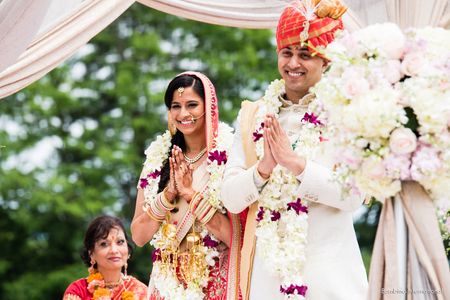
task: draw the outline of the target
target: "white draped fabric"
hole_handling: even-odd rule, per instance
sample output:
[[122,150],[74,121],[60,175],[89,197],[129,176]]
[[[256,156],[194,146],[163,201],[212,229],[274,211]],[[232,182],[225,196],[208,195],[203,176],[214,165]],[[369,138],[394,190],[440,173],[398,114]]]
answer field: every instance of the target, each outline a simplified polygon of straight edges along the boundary
[[208,23],[226,26],[261,29],[262,28],[272,28],[276,27],[277,21],[281,11],[290,1],[276,0],[269,1],[259,0],[249,0],[243,1],[229,0],[225,1],[221,0],[213,0],[209,1],[201,0],[189,0],[185,1],[175,0],[139,0],[137,1],[149,7],[171,14],[186,18]]
[[[122,14],[136,0],[0,0],[0,99],[16,92],[42,77],[73,54],[83,45]],[[281,10],[289,0],[179,0],[137,0],[142,4],[151,8],[182,17],[213,24],[246,28],[274,28]],[[345,26],[351,30],[363,27],[373,23],[391,21],[403,27],[418,27],[428,25],[450,28],[450,0],[362,0],[346,0],[350,9],[344,17]]]
[[1,51],[0,60],[0,72],[10,65],[14,63],[18,57],[28,46],[38,31],[44,18],[52,0],[43,0],[39,2],[31,0],[7,0],[0,3],[0,47]]
[[112,22],[134,3],[134,0],[85,0],[66,16],[50,26],[47,30],[38,35],[28,46],[27,50],[20,55],[18,61],[11,65],[0,74],[0,99],[14,93],[27,86],[42,77],[72,55],[80,48]]

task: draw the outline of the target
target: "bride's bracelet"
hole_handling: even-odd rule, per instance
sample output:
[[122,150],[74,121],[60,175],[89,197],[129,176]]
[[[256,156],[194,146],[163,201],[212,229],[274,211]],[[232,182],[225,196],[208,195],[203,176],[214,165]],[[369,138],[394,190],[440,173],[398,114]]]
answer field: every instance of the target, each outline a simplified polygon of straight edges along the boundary
[[194,212],[197,207],[199,203],[203,198],[203,195],[199,192],[194,192],[194,193],[190,201],[189,202],[189,208],[192,213]]
[[206,225],[212,218],[216,212],[217,211],[209,202],[210,201],[205,201],[209,203],[207,203],[206,207],[202,212],[198,214],[197,218],[200,222],[201,224]]
[[165,216],[158,216],[153,210],[151,206],[147,203],[146,202],[143,206],[143,209],[148,216],[153,220],[157,222],[163,222]]
[[[173,210],[176,206],[169,201],[167,199],[165,194],[168,188],[166,187],[159,196],[158,196],[156,201],[161,205],[164,210],[169,211]],[[169,191],[168,193],[170,193]]]

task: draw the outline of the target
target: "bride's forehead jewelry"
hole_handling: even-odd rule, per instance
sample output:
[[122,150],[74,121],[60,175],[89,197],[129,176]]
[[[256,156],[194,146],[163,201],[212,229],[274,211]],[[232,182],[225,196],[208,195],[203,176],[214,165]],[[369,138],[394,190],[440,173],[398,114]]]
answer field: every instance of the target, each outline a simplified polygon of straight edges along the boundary
[[177,90],[179,94],[180,98],[181,97],[183,92],[184,92],[185,88],[183,87],[179,87]]

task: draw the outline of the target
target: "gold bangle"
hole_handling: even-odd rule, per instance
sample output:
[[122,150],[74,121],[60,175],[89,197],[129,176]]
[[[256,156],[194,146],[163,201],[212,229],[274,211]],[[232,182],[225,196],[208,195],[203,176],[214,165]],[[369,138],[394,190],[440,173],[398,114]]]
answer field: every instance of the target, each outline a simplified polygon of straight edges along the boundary
[[191,201],[189,203],[189,207],[190,211],[194,214],[195,211],[198,207],[199,203],[203,197],[203,196],[200,192],[196,192],[191,199]]
[[212,219],[215,214],[217,210],[216,208],[212,207],[212,208],[205,217],[198,221],[202,222],[200,223],[204,225],[205,225]]
[[205,205],[204,206],[204,207],[201,212],[200,211],[198,215],[197,216],[198,220],[200,220],[200,221],[205,218],[208,213],[210,212],[213,207],[209,203]]
[[194,201],[195,199],[201,195],[201,193],[196,191],[194,191],[194,193],[191,198],[188,202],[190,203]]
[[202,215],[206,210],[208,207],[209,202],[207,200],[206,202],[204,198],[202,198],[197,202],[199,203],[195,208],[193,212],[194,216],[198,217]]
[[150,207],[145,204],[143,207],[143,209],[150,218],[155,221],[159,223],[163,222],[164,218],[161,219],[156,217],[151,211],[151,207]]
[[171,206],[174,204],[170,201],[169,201],[167,196],[166,193],[174,195],[173,196],[172,200],[174,200],[176,195],[177,194],[171,193],[173,192],[168,191],[168,187],[166,186],[163,190],[164,199],[167,201],[168,204],[169,202],[169,206]]
[[160,206],[162,206],[162,205],[158,199],[160,199],[160,195],[157,195],[157,196],[152,202],[151,201],[149,206],[152,214],[156,217],[159,218],[164,218],[164,217],[166,214],[167,210]]
[[161,194],[160,199],[161,199],[161,203],[165,209],[169,211],[173,210],[176,206],[167,200],[165,193],[167,191],[167,187],[166,187]]

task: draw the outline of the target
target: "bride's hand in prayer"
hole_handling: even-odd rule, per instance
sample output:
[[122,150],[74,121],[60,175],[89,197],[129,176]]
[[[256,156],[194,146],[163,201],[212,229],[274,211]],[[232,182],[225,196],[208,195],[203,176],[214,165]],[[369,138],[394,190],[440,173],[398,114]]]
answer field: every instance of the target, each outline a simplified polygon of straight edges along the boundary
[[165,196],[166,197],[168,201],[173,202],[177,194],[176,184],[175,179],[175,171],[173,163],[171,159],[171,157],[169,157],[169,161],[170,173],[169,182],[167,186],[167,189],[164,190]]
[[183,156],[182,151],[178,146],[174,146],[174,148],[172,151],[172,157],[170,158],[172,161],[174,172],[174,177],[176,188],[180,197],[188,202],[189,202],[194,194],[194,191],[192,187],[192,175],[193,171],[191,166],[186,162]]
[[277,163],[291,171],[294,175],[298,175],[302,173],[305,167],[306,163],[306,159],[296,154],[292,148],[290,141],[286,133],[282,128],[280,124],[277,119],[273,116],[269,116],[267,123],[267,137],[272,154],[276,162]]

